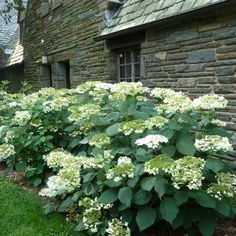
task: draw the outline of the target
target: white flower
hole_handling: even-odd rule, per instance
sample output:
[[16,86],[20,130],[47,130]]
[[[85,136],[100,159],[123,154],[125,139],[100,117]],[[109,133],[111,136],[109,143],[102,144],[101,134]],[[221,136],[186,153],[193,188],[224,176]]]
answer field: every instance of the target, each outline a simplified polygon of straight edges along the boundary
[[25,126],[31,118],[31,114],[27,111],[16,111],[15,115],[13,119],[19,126]]
[[15,150],[14,146],[10,144],[4,143],[5,144],[1,144],[0,147],[0,161],[3,161],[12,156],[15,154]]
[[228,124],[227,123],[218,119],[214,119],[210,122],[213,124],[217,126],[224,127]]
[[136,140],[135,144],[139,146],[145,145],[149,148],[155,149],[159,147],[161,143],[168,143],[168,138],[164,137],[166,136],[158,135],[149,135],[144,138]]
[[[171,97],[176,95],[178,93],[174,91],[174,90],[166,88],[156,88],[151,91],[151,96],[155,98],[162,99],[166,98],[167,97]],[[182,94],[181,91],[180,93]]]
[[122,219],[113,219],[109,222],[108,223],[108,229],[107,227],[106,231],[109,236],[130,236],[131,234],[131,232],[129,228],[128,227],[128,223],[125,222],[124,224],[122,221]]
[[211,110],[215,109],[224,108],[226,107],[228,102],[223,96],[219,96],[214,94],[208,94],[203,96],[202,96],[193,100],[193,105],[195,109]]
[[132,160],[126,156],[121,156],[123,157],[119,157],[117,165],[130,164],[132,163]]
[[216,135],[207,135],[201,139],[196,139],[195,142],[195,146],[197,149],[198,150],[204,152],[211,151],[215,152],[219,151],[228,152],[233,151],[233,147],[228,138],[227,137],[223,137]]

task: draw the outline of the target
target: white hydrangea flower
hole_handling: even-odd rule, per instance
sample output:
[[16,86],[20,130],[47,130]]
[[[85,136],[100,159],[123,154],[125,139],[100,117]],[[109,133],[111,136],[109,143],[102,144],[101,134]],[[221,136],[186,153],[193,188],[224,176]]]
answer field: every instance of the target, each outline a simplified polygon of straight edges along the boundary
[[214,94],[208,94],[203,96],[202,96],[193,100],[193,105],[195,109],[200,110],[198,109],[206,110],[210,110],[224,108],[227,106],[228,102],[223,96],[219,96]]
[[160,144],[163,143],[168,143],[168,138],[164,137],[166,136],[160,135],[149,135],[144,138],[143,138],[136,140],[135,144],[139,146],[145,145],[149,148],[154,149],[159,148]]
[[[151,96],[158,99],[163,99],[167,97],[171,97],[176,95],[178,93],[174,91],[174,90],[166,88],[154,88],[151,92]],[[180,93],[182,94],[181,91]]]
[[15,115],[13,119],[19,126],[25,126],[31,118],[31,114],[27,111],[16,111]]
[[53,111],[60,111],[69,106],[69,100],[65,97],[59,97],[57,98],[56,98],[51,101],[47,101],[43,103],[43,108],[44,106],[43,110],[45,114],[46,113]]
[[213,124],[217,126],[224,127],[228,124],[227,123],[218,119],[214,119],[210,122]]
[[212,152],[216,152],[220,151],[227,152],[233,151],[233,147],[228,138],[226,137],[222,137],[218,135],[207,135],[203,137],[203,138],[195,140],[195,146],[197,150],[204,152],[208,152],[208,151]]
[[110,83],[98,82],[94,84],[94,90],[102,90],[100,89],[105,90],[103,89],[107,90],[111,90],[112,89],[114,85]]
[[109,170],[107,174],[106,173],[106,178],[108,179],[112,179],[116,182],[118,182],[125,178],[134,178],[134,171],[135,167],[133,163],[132,165],[132,160],[129,158],[125,156],[119,158],[116,166]]
[[15,155],[15,150],[14,146],[10,144],[4,143],[5,144],[1,144],[0,147],[0,162],[3,161],[12,156]]
[[5,143],[9,143],[10,142],[15,138],[15,134],[14,131],[7,131],[5,134],[4,141]]
[[108,222],[108,226],[106,230],[106,233],[110,236],[131,236],[131,232],[129,228],[128,227],[128,223],[123,223],[122,219],[112,219],[112,220]]

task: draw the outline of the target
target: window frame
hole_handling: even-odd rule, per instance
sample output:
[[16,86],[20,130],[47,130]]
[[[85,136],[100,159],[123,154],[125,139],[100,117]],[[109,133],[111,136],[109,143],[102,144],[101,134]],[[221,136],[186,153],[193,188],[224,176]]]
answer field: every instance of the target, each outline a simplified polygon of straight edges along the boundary
[[[140,51],[140,47],[136,46],[137,47],[127,48],[117,50],[117,78],[118,82],[136,82],[141,80],[141,62]],[[123,54],[126,56],[127,51],[131,53],[131,59],[130,63],[126,63],[126,61],[122,65],[120,62],[120,55]],[[126,74],[126,66],[129,66],[127,65],[131,65],[131,77],[127,77]],[[125,70],[125,77],[123,78],[121,78],[121,67],[124,66]],[[135,76],[136,72],[136,68],[134,67],[137,65],[139,65],[139,76],[137,77]],[[136,53],[138,52],[139,61],[135,61],[135,53]],[[131,81],[128,81],[128,79],[131,79]],[[126,60],[126,58],[124,59]]]

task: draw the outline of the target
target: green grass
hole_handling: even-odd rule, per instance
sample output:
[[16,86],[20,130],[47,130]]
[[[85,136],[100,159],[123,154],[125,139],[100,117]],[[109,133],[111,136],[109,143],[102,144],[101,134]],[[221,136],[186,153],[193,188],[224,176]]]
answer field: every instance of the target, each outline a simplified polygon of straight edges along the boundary
[[0,236],[70,236],[79,235],[73,231],[73,225],[66,221],[61,215],[57,214],[52,214],[48,216],[45,216],[42,209],[43,205],[41,199],[37,195],[26,190],[21,188],[11,181],[5,178],[0,176]]

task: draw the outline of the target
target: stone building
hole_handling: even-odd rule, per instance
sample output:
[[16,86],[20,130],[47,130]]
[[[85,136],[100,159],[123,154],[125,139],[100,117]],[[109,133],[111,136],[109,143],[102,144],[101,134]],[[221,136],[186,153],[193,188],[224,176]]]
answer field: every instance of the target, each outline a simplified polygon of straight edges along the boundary
[[[24,62],[23,57],[22,36],[22,32],[23,28],[21,24],[24,17],[24,11],[17,12],[17,10],[12,10],[8,16],[10,19],[8,23],[4,17],[4,16],[0,15],[0,81],[4,80],[8,80],[10,83],[10,92],[14,92],[18,91],[21,86],[21,83],[24,79]],[[6,6],[5,0],[0,0],[0,11],[4,10]],[[23,0],[23,4],[26,8],[27,0]]]
[[[228,122],[228,127],[234,134],[234,141],[236,141],[236,0],[230,0],[101,0],[82,0],[78,1],[64,0],[29,0],[25,24],[24,44],[25,68],[26,79],[32,82],[37,87],[53,86],[57,88],[75,86],[79,83],[90,80],[129,81],[140,81],[149,86],[169,87],[186,92],[193,97],[206,93],[213,92],[223,95],[230,101],[224,112],[219,112],[219,116]],[[236,155],[232,154],[229,158],[236,163],[235,159]]]

